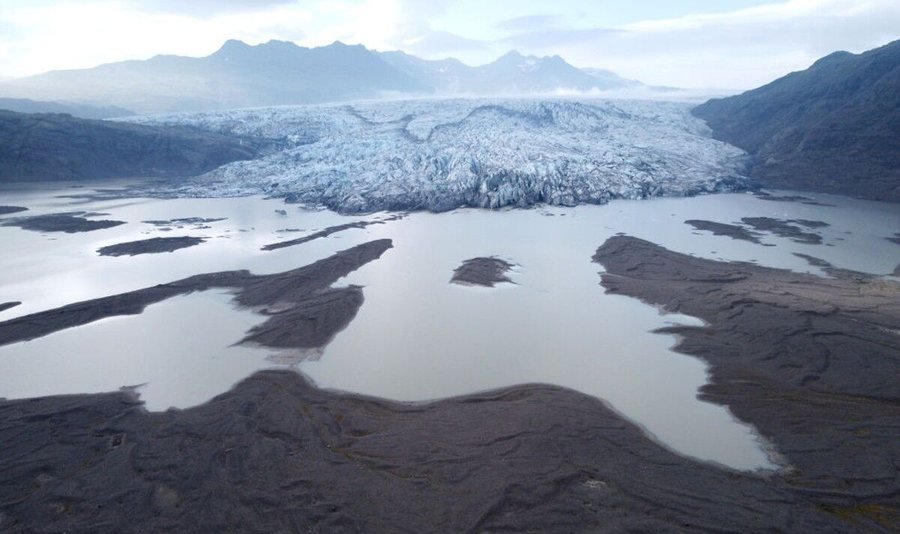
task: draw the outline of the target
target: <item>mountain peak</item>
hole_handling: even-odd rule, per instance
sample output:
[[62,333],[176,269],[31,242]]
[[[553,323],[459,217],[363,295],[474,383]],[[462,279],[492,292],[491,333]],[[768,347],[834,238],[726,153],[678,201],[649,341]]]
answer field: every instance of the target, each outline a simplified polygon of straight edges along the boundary
[[288,51],[301,48],[293,42],[280,40],[270,40],[267,42],[256,45],[250,45],[238,39],[228,39],[222,46],[213,56],[219,56],[227,58],[232,57],[237,57],[261,51]]
[[299,48],[295,43],[291,41],[279,40],[272,39],[263,44],[258,45],[264,47],[280,47]]
[[360,44],[351,45],[339,40],[335,40],[334,42],[329,45],[323,47],[323,48],[342,49],[364,50],[369,51],[364,45]]
[[499,58],[498,57],[497,61],[504,61],[515,60],[517,61],[522,60],[527,58],[516,50],[510,50]]
[[846,59],[854,57],[854,54],[846,51],[836,51],[817,60],[811,67],[820,67],[824,65],[832,64],[846,60]]
[[236,39],[229,39],[222,45],[216,53],[229,53],[234,51],[250,49],[250,45],[240,40]]

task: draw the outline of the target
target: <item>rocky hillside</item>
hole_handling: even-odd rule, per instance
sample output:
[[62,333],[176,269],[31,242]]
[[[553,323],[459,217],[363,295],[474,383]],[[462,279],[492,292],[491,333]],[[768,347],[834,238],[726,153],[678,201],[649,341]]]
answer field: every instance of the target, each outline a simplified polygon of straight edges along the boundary
[[69,180],[132,177],[189,176],[205,172],[229,162],[254,158],[259,154],[260,143],[249,139],[239,139],[216,133],[209,133],[185,127],[159,127],[82,119],[63,114],[24,114],[0,110],[0,182]]
[[737,96],[710,101],[692,110],[696,116],[705,119],[714,132],[714,136],[744,149],[754,156],[751,177],[764,186],[825,192],[878,200],[900,201],[900,40],[859,55],[837,52],[819,60],[807,70],[790,74],[767,85]]

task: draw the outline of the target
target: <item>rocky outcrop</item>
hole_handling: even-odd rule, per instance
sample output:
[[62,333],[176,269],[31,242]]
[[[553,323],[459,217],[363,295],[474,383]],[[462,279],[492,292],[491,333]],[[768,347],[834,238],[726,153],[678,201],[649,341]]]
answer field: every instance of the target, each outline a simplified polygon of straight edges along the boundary
[[818,191],[876,200],[900,201],[900,151],[896,148],[900,135],[900,40],[859,55],[838,52],[821,59],[805,71],[792,73],[767,85],[733,97],[712,100],[695,108],[692,113],[708,122],[716,137],[746,150],[753,156],[752,178],[762,185],[786,189]]
[[28,114],[0,111],[0,182],[74,180],[134,177],[180,177],[197,175],[229,162],[256,158],[263,143],[257,140],[238,139],[219,134],[181,127],[157,127],[82,119],[62,114]]

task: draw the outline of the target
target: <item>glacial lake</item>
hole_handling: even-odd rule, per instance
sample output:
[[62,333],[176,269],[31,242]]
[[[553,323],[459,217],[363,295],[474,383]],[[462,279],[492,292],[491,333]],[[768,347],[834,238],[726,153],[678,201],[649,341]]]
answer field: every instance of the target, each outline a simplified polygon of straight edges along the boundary
[[[465,209],[443,214],[420,213],[270,252],[259,250],[263,245],[304,235],[345,222],[388,218],[389,214],[347,217],[259,198],[191,199],[105,199],[91,196],[92,188],[3,188],[0,192],[0,204],[29,207],[28,212],[0,217],[0,222],[20,216],[77,211],[107,214],[93,218],[126,221],[122,226],[82,233],[43,233],[0,225],[0,302],[22,301],[22,305],[0,312],[0,321],[78,301],[138,289],[200,273],[239,269],[265,274],[302,266],[357,244],[382,237],[393,239],[394,248],[337,283],[364,285],[365,302],[350,325],[314,358],[234,345],[249,328],[265,319],[249,310],[235,310],[226,291],[209,291],[178,297],[148,307],[142,315],[110,318],[27,342],[0,347],[0,398],[109,391],[134,385],[150,411],[189,407],[207,401],[258,369],[291,367],[308,376],[320,387],[404,401],[419,402],[525,383],[551,383],[599,397],[673,451],[742,470],[774,467],[754,429],[735,420],[726,408],[698,400],[696,391],[708,380],[705,362],[672,351],[676,338],[652,332],[670,323],[699,324],[696,318],[667,314],[629,297],[605,294],[592,254],[607,238],[619,232],[656,242],[670,249],[712,259],[752,261],[769,266],[823,274],[793,253],[809,254],[839,267],[877,274],[891,273],[900,262],[900,247],[885,239],[900,231],[900,206],[804,193],[819,204],[768,201],[746,194],[615,202],[602,206],[493,211]],[[696,218],[732,224],[743,216],[823,221],[827,226],[809,231],[822,235],[822,245],[803,244],[765,233],[758,244],[698,231],[682,221]],[[464,259],[494,255],[516,264],[511,283],[491,289],[450,284],[451,273]],[[170,253],[117,257],[98,256],[97,248],[131,240],[184,235],[207,238],[205,243]],[[143,222],[193,217],[224,220],[164,225]]]

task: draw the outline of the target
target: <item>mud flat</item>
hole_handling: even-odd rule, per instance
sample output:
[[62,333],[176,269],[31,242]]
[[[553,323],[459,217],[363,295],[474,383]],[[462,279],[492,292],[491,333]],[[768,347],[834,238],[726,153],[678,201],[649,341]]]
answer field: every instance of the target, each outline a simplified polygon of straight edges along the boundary
[[0,432],[8,446],[0,460],[0,529],[6,532],[65,530],[73,532],[236,531],[396,532],[525,531],[556,532],[611,530],[673,531],[750,530],[839,531],[849,523],[820,509],[811,498],[790,490],[781,481],[728,471],[680,457],[659,446],[594,398],[559,387],[528,385],[422,405],[401,404],[316,389],[292,371],[262,371],[202,407],[148,414],[128,392],[0,402]]
[[390,239],[381,239],[356,246],[304,267],[271,275],[254,275],[246,271],[232,271],[197,275],[181,280],[126,293],[81,302],[0,322],[0,345],[34,339],[67,328],[83,325],[103,318],[141,313],[146,306],[182,294],[215,288],[230,288],[236,290],[235,300],[239,305],[256,308],[268,317],[267,321],[250,332],[245,340],[271,347],[286,348],[312,348],[322,346],[351,320],[362,303],[362,289],[357,286],[330,288],[331,284],[364,264],[376,259],[392,246]]
[[[402,219],[406,215],[401,213],[386,218],[382,220],[362,221],[358,221],[332,226],[303,237],[264,245],[260,250],[270,251],[302,244],[318,239],[327,237],[335,233],[342,232],[349,229],[363,229],[371,225],[379,225],[391,221]],[[276,210],[280,212],[285,210]]]
[[860,280],[871,280],[878,277],[873,275],[847,269],[838,268],[827,261],[817,257],[801,253],[794,253],[792,255],[804,259],[810,265],[821,268],[826,275],[836,278],[840,278]]
[[302,244],[317,239],[327,237],[335,233],[350,229],[361,229],[371,224],[384,224],[379,221],[370,222],[364,221],[360,221],[333,226],[306,236],[290,240],[264,245],[260,250],[269,251]]
[[739,225],[715,222],[713,221],[692,219],[683,221],[698,230],[710,232],[717,236],[725,236],[737,240],[742,240],[754,243],[760,243],[759,238],[761,234],[750,231]]
[[756,198],[761,200],[783,202],[798,202],[807,205],[827,207],[834,207],[834,204],[823,203],[807,197],[795,195],[773,195],[769,193],[760,191],[755,194]]
[[188,217],[186,218],[178,218],[166,220],[144,220],[143,223],[152,225],[161,228],[174,228],[181,229],[188,225],[198,229],[206,228],[208,224],[228,220],[225,218],[214,218],[192,217]]
[[463,261],[461,266],[454,270],[454,273],[451,278],[451,282],[462,285],[476,285],[486,287],[494,287],[495,284],[502,283],[512,283],[511,279],[506,275],[514,266],[513,264],[501,259],[494,257],[477,257]]
[[822,221],[799,219],[782,220],[769,217],[746,217],[741,219],[743,225],[722,223],[713,221],[693,219],[683,221],[698,230],[710,232],[718,236],[725,236],[737,240],[742,240],[754,243],[761,244],[760,238],[766,233],[770,233],[780,237],[787,238],[798,243],[818,245],[822,243],[822,238],[819,234],[803,231],[798,225],[810,229],[818,229],[830,226]]
[[821,509],[868,529],[894,531],[900,527],[900,383],[900,284],[879,277],[851,277],[832,279],[739,263],[716,262],[680,254],[636,238],[616,236],[600,247],[593,258],[605,267],[601,282],[609,292],[632,296],[670,311],[697,316],[708,323],[707,327],[675,326],[662,330],[682,336],[676,350],[701,357],[710,364],[711,383],[702,389],[702,398],[728,406],[739,419],[753,424],[763,436],[772,441],[791,467],[781,479],[797,494],[811,499]]
[[27,211],[28,208],[16,206],[0,206],[0,215],[5,215],[14,213],[18,213],[23,211]]
[[125,224],[125,221],[105,220],[95,220],[84,218],[93,214],[81,212],[52,214],[10,219],[2,223],[5,226],[14,226],[27,230],[43,232],[57,232],[74,233],[94,231],[113,227]]
[[778,236],[790,239],[798,243],[810,244],[817,245],[822,243],[822,237],[818,234],[803,231],[803,230],[791,223],[799,224],[808,228],[821,228],[829,225],[820,221],[798,220],[782,220],[769,217],[743,217],[741,221],[755,230],[763,232],[769,232]]
[[122,243],[103,247],[97,250],[98,254],[104,256],[133,256],[143,254],[166,253],[198,245],[206,241],[203,238],[186,236],[177,237],[153,238]]

